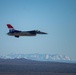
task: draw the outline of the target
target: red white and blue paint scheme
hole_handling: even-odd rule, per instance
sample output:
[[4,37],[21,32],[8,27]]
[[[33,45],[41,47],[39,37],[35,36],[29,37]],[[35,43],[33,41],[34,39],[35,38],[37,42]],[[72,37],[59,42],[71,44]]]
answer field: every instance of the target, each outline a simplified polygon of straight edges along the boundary
[[18,36],[36,36],[38,34],[47,34],[47,33],[39,31],[40,30],[36,30],[26,31],[15,30],[13,26],[11,24],[7,24],[8,29],[9,27],[9,32],[7,34],[10,36],[14,36],[18,38],[20,37]]

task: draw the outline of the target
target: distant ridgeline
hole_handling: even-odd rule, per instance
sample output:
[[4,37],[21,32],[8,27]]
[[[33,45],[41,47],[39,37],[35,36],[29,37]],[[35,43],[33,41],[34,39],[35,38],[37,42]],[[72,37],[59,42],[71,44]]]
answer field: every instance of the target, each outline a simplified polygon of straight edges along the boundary
[[5,56],[0,56],[1,59],[13,59],[17,58],[18,59],[22,58],[34,60],[43,61],[70,61],[71,60],[68,56],[57,54],[41,54],[36,53],[32,54],[9,54]]

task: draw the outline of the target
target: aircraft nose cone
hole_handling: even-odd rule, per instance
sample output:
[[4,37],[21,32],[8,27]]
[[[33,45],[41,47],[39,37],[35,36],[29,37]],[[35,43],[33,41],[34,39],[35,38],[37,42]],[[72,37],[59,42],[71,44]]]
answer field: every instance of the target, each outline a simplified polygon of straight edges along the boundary
[[43,34],[47,34],[48,33],[42,32],[39,33]]
[[39,34],[46,34],[48,33],[42,32],[36,32]]

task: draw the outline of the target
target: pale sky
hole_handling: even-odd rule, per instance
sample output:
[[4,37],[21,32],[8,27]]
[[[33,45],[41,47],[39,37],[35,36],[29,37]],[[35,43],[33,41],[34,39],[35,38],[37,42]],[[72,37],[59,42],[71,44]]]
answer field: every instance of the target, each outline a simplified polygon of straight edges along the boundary
[[[69,56],[71,59],[76,61],[76,0],[0,0],[0,55],[4,55],[12,53],[23,54],[38,53],[55,54],[60,54]],[[28,36],[17,38],[10,36],[7,35],[8,29],[6,25],[8,23],[13,25],[14,28],[18,30],[18,29],[24,31],[30,30],[34,30],[34,29],[43,31],[49,33],[46,35],[38,35],[34,37],[26,37]]]

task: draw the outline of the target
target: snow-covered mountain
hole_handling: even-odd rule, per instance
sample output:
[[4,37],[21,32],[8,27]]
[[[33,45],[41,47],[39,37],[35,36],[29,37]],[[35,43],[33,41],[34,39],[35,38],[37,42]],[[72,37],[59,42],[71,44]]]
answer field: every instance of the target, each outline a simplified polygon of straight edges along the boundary
[[18,59],[22,58],[35,60],[42,61],[66,61],[71,60],[68,56],[57,54],[40,54],[36,53],[34,54],[9,54],[5,56],[0,56],[0,58],[5,59],[13,59],[17,58]]

